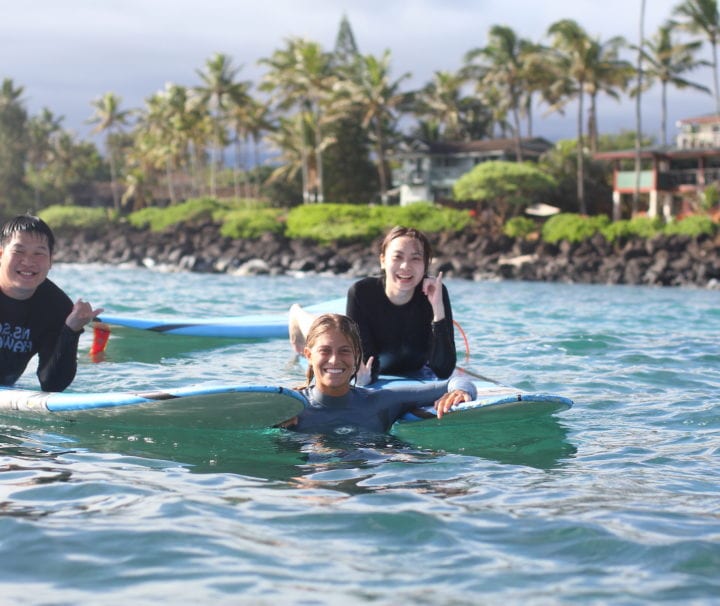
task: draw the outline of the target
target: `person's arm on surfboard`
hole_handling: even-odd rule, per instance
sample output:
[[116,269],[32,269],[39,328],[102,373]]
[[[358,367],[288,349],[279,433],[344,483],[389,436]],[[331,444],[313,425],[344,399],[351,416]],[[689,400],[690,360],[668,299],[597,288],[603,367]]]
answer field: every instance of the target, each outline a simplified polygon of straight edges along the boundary
[[[440,282],[440,290],[433,293],[434,305],[429,294],[428,298],[433,306],[433,314],[431,344],[428,365],[438,378],[444,379],[449,377],[455,368],[457,361],[457,357],[455,345],[452,312],[448,291]],[[442,303],[438,306],[443,308],[442,318],[436,315],[437,299],[441,299]]]

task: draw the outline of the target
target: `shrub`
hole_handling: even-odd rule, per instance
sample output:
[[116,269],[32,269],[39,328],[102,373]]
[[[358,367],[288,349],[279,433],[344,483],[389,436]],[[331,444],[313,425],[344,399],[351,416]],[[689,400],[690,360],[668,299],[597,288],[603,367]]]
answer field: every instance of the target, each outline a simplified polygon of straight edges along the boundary
[[267,233],[282,233],[285,228],[284,221],[284,209],[261,208],[259,209],[242,209],[230,211],[225,215],[219,232],[223,236],[238,239],[256,239]]
[[72,229],[78,229],[91,230],[107,226],[108,223],[116,220],[116,212],[105,208],[96,208],[75,206],[53,205],[42,210],[38,214],[53,230]]
[[674,221],[667,224],[662,232],[668,235],[673,235],[677,234],[695,237],[702,235],[713,235],[717,229],[717,224],[715,224],[709,216],[700,214],[696,215],[691,215],[679,221]]
[[590,238],[609,224],[609,218],[605,215],[599,215],[590,217],[571,213],[561,213],[550,218],[544,225],[542,231],[542,237],[545,242],[554,243],[564,240],[575,243],[583,241]]
[[489,202],[497,205],[504,215],[505,208],[529,205],[549,195],[558,186],[554,178],[533,164],[502,161],[487,161],[479,164],[458,179],[453,186],[453,194],[456,200],[473,200]]
[[221,221],[224,216],[233,209],[242,207],[245,201],[239,201],[227,200],[221,201],[214,198],[205,197],[203,198],[190,199],[181,203],[164,208],[150,207],[131,213],[128,217],[128,221],[134,226],[140,228],[148,228],[152,231],[160,231],[170,226],[191,221],[202,220]]
[[662,219],[658,218],[652,219],[648,217],[638,217],[631,220],[620,220],[605,226],[600,230],[608,242],[612,243],[619,239],[625,239],[635,237],[646,238],[650,238],[658,233],[662,230]]
[[531,218],[519,216],[511,219],[506,222],[503,228],[503,233],[509,237],[514,238],[525,238],[538,229],[537,224]]
[[370,206],[328,203],[327,204],[303,205],[292,209],[288,215],[286,233],[289,238],[306,238],[322,243],[355,241],[368,242],[378,237],[395,225],[402,225],[414,227],[428,233],[443,231],[459,231],[470,222],[469,212],[437,207],[429,203],[415,203],[404,207],[388,206]]

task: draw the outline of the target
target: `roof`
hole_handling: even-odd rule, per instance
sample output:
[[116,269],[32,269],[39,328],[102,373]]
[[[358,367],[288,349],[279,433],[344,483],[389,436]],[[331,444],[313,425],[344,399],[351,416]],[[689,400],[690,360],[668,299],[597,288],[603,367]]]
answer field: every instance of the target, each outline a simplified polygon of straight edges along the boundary
[[[498,139],[487,139],[468,141],[445,141],[431,142],[418,139],[410,141],[406,148],[399,151],[399,156],[414,152],[435,155],[472,154],[474,153],[505,152],[516,153],[517,140],[513,138],[500,138]],[[542,153],[552,148],[553,144],[545,139],[539,138],[524,138],[519,141],[523,151],[538,154]]]
[[[716,157],[720,156],[720,148],[689,148],[667,147],[657,147],[653,148],[644,148],[640,150],[640,158],[681,158]],[[594,159],[601,160],[630,159],[635,158],[637,152],[633,149],[628,150],[621,150],[598,152],[592,155]]]
[[676,125],[690,124],[699,124],[716,123],[720,123],[720,114],[715,113],[713,114],[709,114],[702,116],[677,120]]

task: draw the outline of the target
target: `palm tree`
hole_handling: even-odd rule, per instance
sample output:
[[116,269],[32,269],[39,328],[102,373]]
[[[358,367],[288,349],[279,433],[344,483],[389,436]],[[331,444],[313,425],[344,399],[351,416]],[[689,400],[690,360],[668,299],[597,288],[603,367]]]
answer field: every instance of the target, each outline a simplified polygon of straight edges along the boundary
[[53,140],[61,131],[62,117],[56,117],[49,108],[44,108],[39,116],[33,116],[28,122],[28,154],[27,159],[28,165],[27,180],[31,182],[35,195],[36,207],[40,202],[41,179],[40,174],[48,162]]
[[565,19],[556,22],[549,27],[548,33],[553,39],[553,47],[555,54],[551,57],[556,76],[556,80],[545,93],[553,111],[560,111],[570,102],[576,100],[578,105],[577,122],[577,196],[580,213],[585,214],[586,210],[584,187],[584,164],[585,148],[583,130],[583,121],[585,94],[589,93],[591,103],[589,117],[591,137],[593,141],[597,139],[596,96],[601,91],[617,97],[614,86],[625,86],[630,73],[629,63],[617,59],[617,51],[624,43],[623,39],[618,37],[612,38],[604,44],[589,37],[583,28],[573,20]]
[[465,80],[461,75],[445,71],[435,71],[432,82],[416,95],[417,113],[421,116],[429,116],[436,120],[441,129],[444,140],[457,140],[463,138],[462,127],[462,88]]
[[589,62],[588,64],[586,90],[589,98],[588,119],[588,127],[589,145],[591,153],[597,152],[598,145],[597,102],[597,96],[601,92],[616,100],[620,99],[620,91],[624,91],[628,86],[631,79],[637,72],[630,62],[619,59],[619,51],[627,44],[623,37],[617,36],[603,42],[594,39],[591,48],[592,54],[588,55]]
[[[189,142],[187,104],[188,100],[188,92],[185,87],[168,83],[165,89],[148,98],[145,109],[138,124],[138,136],[137,147],[146,162],[156,168],[164,170],[170,203],[174,204],[177,199],[174,174],[177,168],[182,167],[187,156]],[[147,179],[139,177],[136,170],[133,179],[136,187]]]
[[391,53],[387,49],[380,58],[370,55],[359,55],[358,60],[359,72],[358,81],[348,81],[345,85],[350,101],[361,111],[363,128],[368,130],[375,150],[381,199],[383,203],[387,202],[388,179],[386,166],[387,162],[387,140],[395,128],[397,110],[408,100],[408,95],[400,91],[400,84],[411,76],[408,72],[393,80],[390,76]]
[[[639,26],[639,47],[637,57],[637,87],[636,112],[635,155],[635,181],[632,202],[632,215],[634,216],[638,209],[639,205],[641,170],[642,124],[641,97],[643,86],[643,78],[644,74],[643,67],[644,49],[646,44],[644,32],[645,14],[646,5],[645,0],[641,0]],[[613,204],[613,220],[618,221],[621,215],[621,210],[617,204]]]
[[266,136],[270,146],[281,152],[279,166],[273,171],[268,179],[269,183],[280,180],[292,181],[300,172],[302,180],[303,201],[307,201],[308,184],[311,179],[311,174],[314,170],[309,157],[307,142],[312,126],[306,122],[307,114],[297,113],[290,117],[280,117],[277,126]]
[[491,27],[488,36],[488,44],[484,47],[474,49],[466,53],[464,73],[477,81],[478,92],[488,89],[498,92],[506,110],[512,115],[513,131],[516,143],[517,160],[522,161],[521,132],[521,119],[525,111],[529,111],[531,104],[530,98],[532,90],[528,85],[527,56],[530,52],[535,52],[536,47],[526,40],[519,38],[511,28],[506,26],[498,25]]
[[[323,202],[324,198],[323,186],[322,151],[331,142],[323,133],[323,126],[334,119],[332,112],[333,88],[338,79],[332,74],[330,54],[323,51],[319,44],[300,38],[287,39],[286,48],[275,52],[270,59],[260,59],[260,64],[269,67],[260,88],[271,93],[280,110],[286,111],[296,108],[302,115],[297,121],[312,128],[303,146],[315,156],[315,170],[312,181],[304,182],[307,188],[314,185],[316,201]],[[303,191],[304,202],[309,202],[311,198],[310,189]],[[307,166],[303,173],[310,177],[310,172]],[[307,162],[309,154],[304,154]]]
[[258,169],[260,165],[260,143],[264,134],[273,128],[270,109],[267,105],[256,100],[251,100],[247,105],[244,112],[246,121],[244,125],[244,130],[246,137],[252,142],[253,156],[253,175],[251,179],[255,181],[254,196],[259,196]]
[[[677,42],[673,40],[673,34],[676,30],[676,24],[669,20],[660,27],[652,39],[646,40],[642,53],[642,60],[648,64],[643,73],[645,78],[641,91],[648,90],[654,83],[659,81],[661,86],[661,138],[663,146],[667,145],[667,87],[671,85],[679,89],[689,88],[711,94],[710,88],[686,79],[683,74],[699,67],[712,65],[707,61],[694,58],[702,45],[702,41],[693,41],[686,43]],[[638,94],[637,87],[633,94]]]
[[235,78],[240,68],[235,68],[230,57],[222,53],[217,53],[205,62],[205,71],[196,70],[204,85],[196,88],[203,103],[206,103],[213,121],[214,135],[214,143],[212,151],[210,181],[211,195],[216,197],[216,167],[221,161],[224,147],[227,143],[225,125],[227,110],[230,103],[242,103],[247,97],[248,82],[236,83]]
[[111,171],[111,188],[115,210],[120,210],[120,199],[116,188],[117,172],[115,154],[112,144],[112,135],[120,131],[122,126],[126,125],[130,110],[120,110],[122,99],[114,93],[108,92],[101,97],[95,100],[91,104],[96,110],[87,123],[96,124],[93,133],[106,133],[106,149]]
[[684,22],[679,23],[680,27],[692,33],[703,33],[710,43],[712,51],[713,87],[716,104],[716,112],[720,115],[720,87],[718,81],[718,71],[717,48],[720,32],[720,16],[718,12],[717,0],[684,0],[684,2],[675,8],[674,15],[686,18]]
[[242,100],[234,99],[229,109],[228,114],[229,123],[233,134],[233,143],[235,151],[234,178],[236,197],[240,197],[239,184],[239,177],[240,167],[244,168],[245,195],[249,197],[248,186],[248,178],[249,170],[246,162],[241,161],[247,149],[252,143],[253,149],[253,163],[256,168],[259,164],[259,142],[264,132],[272,128],[269,116],[270,108],[248,96]]

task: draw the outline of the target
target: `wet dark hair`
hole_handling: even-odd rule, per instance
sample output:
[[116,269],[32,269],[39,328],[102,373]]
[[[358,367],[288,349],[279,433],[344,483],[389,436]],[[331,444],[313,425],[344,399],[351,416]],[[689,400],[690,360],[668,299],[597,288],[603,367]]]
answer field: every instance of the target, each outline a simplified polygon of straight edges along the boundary
[[[309,329],[306,340],[306,347],[311,349],[319,336],[331,330],[337,330],[348,339],[353,350],[354,356],[354,371],[351,377],[351,382],[355,377],[362,361],[362,346],[358,327],[354,320],[344,315],[327,313],[319,316],[314,320]],[[306,373],[306,384],[302,387],[307,387],[311,384],[314,377],[314,371],[310,363]]]
[[432,247],[426,235],[420,231],[414,228],[410,228],[402,226],[396,226],[389,231],[383,240],[380,249],[380,254],[384,257],[387,248],[393,240],[402,237],[408,237],[419,241],[422,247],[425,272],[427,272],[429,267],[430,261],[432,254]]
[[43,220],[36,216],[28,214],[17,216],[5,222],[0,229],[0,247],[4,248],[10,241],[16,233],[27,233],[34,234],[38,236],[45,236],[50,254],[52,255],[55,243],[55,238],[51,229]]

